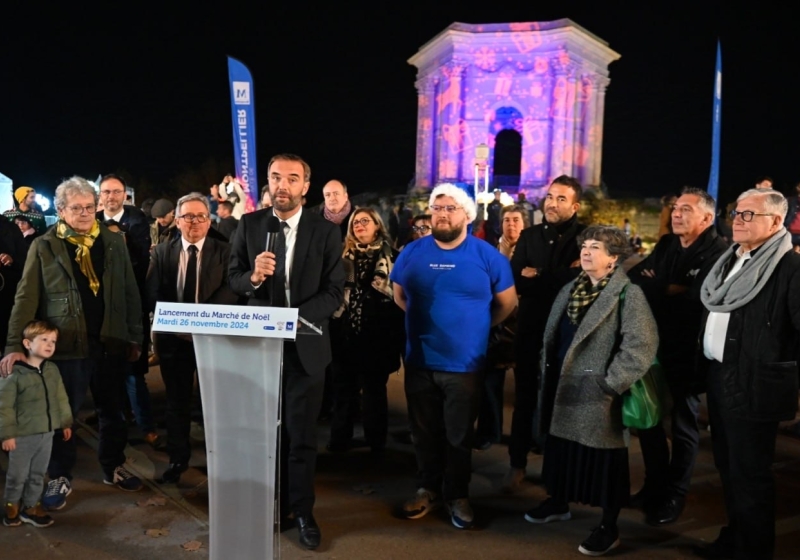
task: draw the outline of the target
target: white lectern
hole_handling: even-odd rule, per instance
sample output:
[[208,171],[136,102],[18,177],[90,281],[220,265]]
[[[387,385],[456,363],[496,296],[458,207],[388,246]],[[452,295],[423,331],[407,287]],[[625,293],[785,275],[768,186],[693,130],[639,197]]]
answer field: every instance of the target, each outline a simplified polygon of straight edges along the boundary
[[209,490],[210,558],[216,560],[227,558],[265,559],[279,557],[279,544],[277,536],[275,487],[278,464],[278,445],[283,339],[295,340],[298,327],[298,309],[289,308],[256,307],[157,302],[152,329],[157,332],[189,333],[193,336],[204,415]]

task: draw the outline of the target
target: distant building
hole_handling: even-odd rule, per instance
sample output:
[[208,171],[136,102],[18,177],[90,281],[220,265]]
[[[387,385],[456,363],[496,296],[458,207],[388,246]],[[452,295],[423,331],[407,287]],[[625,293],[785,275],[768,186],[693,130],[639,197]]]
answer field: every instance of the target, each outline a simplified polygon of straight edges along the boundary
[[415,184],[419,187],[429,187],[443,181],[473,183],[475,148],[479,143],[487,143],[491,150],[488,164],[491,183],[511,193],[519,188],[532,194],[561,174],[576,176],[585,186],[600,186],[603,119],[606,89],[609,83],[608,65],[621,57],[608,44],[567,18],[558,21],[496,24],[472,24],[454,23],[423,46],[408,62],[417,67],[418,123]]

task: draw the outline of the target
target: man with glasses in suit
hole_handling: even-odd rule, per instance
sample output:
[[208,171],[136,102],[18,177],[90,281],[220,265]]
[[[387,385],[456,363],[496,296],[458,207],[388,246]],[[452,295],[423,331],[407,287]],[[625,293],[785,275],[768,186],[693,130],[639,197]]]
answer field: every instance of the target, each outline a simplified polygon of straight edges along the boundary
[[[154,311],[157,301],[231,305],[237,303],[237,297],[229,287],[227,266],[230,258],[230,245],[207,236],[211,224],[209,202],[205,195],[195,192],[179,198],[176,208],[176,221],[181,237],[155,246],[147,278],[147,299],[150,312]],[[162,483],[177,483],[182,473],[187,470],[191,455],[190,438],[191,411],[196,363],[191,335],[184,334],[157,333],[156,339],[167,400],[166,421],[169,465],[158,481]]]

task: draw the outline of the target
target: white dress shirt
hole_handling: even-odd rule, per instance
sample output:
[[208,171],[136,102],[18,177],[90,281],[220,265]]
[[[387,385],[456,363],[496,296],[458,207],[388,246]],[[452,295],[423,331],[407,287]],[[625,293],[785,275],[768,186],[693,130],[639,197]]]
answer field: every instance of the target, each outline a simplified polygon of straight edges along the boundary
[[294,252],[297,236],[298,226],[303,210],[301,205],[299,212],[284,222],[290,227],[285,230],[286,253],[285,272],[285,288],[287,305],[291,307],[290,288],[290,284],[292,265]]
[[[703,350],[706,358],[716,360],[722,364],[727,331],[730,318],[730,313],[710,312],[708,316],[703,339]],[[740,249],[736,252],[737,259],[725,278],[725,282],[732,278],[744,265],[751,257],[751,252],[747,252],[739,254]]]
[[104,220],[106,221],[113,220],[118,223],[121,223],[122,218],[124,214],[124,207],[123,209],[119,211],[120,212],[113,216],[109,216],[106,212],[102,213],[104,214]]
[[[197,303],[198,292],[199,293],[202,250],[205,241],[205,237],[196,243],[189,243],[185,238],[181,237],[182,249],[180,253],[180,258],[177,279],[177,292],[179,300],[186,303]],[[188,249],[191,244],[197,247],[196,292],[193,298],[188,301],[184,297],[183,292],[186,275],[186,271],[190,254]]]

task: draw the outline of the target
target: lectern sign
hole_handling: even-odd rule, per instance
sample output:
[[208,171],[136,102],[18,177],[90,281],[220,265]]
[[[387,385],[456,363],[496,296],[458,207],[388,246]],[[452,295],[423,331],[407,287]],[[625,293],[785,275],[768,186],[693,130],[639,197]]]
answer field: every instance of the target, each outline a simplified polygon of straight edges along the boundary
[[275,338],[294,340],[298,327],[298,310],[294,308],[262,308],[250,306],[195,304],[164,302],[157,302],[153,322],[153,330],[157,332],[184,333]]

